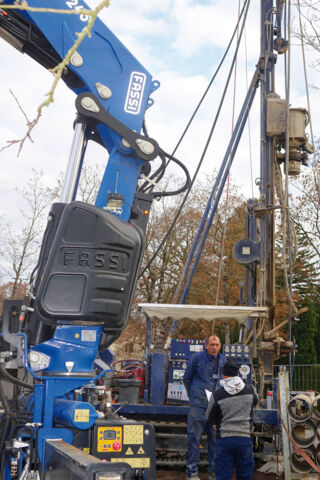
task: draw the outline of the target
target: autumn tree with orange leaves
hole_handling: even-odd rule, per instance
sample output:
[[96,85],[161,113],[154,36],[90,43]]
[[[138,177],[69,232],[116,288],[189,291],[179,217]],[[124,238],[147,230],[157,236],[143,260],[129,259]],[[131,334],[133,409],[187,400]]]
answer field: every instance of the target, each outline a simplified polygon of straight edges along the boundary
[[[244,270],[232,257],[233,243],[244,236],[245,201],[238,191],[237,187],[231,186],[229,194],[228,205],[224,200],[218,210],[203,249],[201,257],[187,297],[186,303],[193,304],[224,304],[227,299],[229,305],[239,304],[239,282],[244,280]],[[162,249],[154,261],[146,270],[141,277],[136,290],[135,305],[139,303],[172,303],[179,303],[181,293],[174,299],[175,293],[180,280],[193,242],[196,236],[204,209],[212,187],[212,179],[208,178],[205,182],[199,183],[193,191],[184,209]],[[175,217],[179,202],[174,202],[170,201],[154,202],[152,213],[147,229],[145,254],[142,269],[146,266]],[[131,350],[131,342],[135,343],[144,338],[144,346],[146,341],[145,326],[145,321],[142,314],[134,309],[127,328],[122,334],[118,342],[120,351],[122,346],[125,351]],[[177,328],[174,336],[178,338],[203,338],[211,332],[212,324],[205,321],[194,322],[188,321],[182,321]],[[170,328],[171,321],[161,322],[165,337]],[[225,234],[223,252],[222,251],[222,240]],[[216,294],[219,283],[219,295]],[[238,330],[234,323],[233,329]]]

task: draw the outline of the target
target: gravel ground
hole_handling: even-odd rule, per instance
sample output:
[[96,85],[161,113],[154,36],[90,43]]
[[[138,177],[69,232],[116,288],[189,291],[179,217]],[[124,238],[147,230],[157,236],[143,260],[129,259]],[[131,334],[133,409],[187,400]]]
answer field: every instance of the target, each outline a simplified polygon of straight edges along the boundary
[[[158,470],[157,473],[156,480],[185,480],[186,476],[184,472],[180,470],[181,471]],[[267,474],[258,472],[254,472],[253,480],[276,480],[277,477],[273,474]],[[208,477],[206,473],[200,473],[199,475],[201,480],[207,480]],[[232,480],[235,480],[235,475],[234,475]]]
[[[186,480],[186,475],[183,467],[176,470],[162,469],[157,469],[156,480]],[[253,480],[279,480],[282,478],[274,474],[268,474],[255,471],[253,476]],[[208,476],[206,470],[202,469],[199,474],[200,480],[207,480]],[[231,480],[236,480],[235,473]],[[256,467],[256,471],[259,467],[259,463]]]

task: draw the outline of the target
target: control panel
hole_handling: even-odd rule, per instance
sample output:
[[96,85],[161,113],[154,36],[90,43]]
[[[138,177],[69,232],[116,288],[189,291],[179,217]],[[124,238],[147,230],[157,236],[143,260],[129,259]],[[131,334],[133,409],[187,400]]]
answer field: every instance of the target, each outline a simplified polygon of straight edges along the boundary
[[239,364],[240,368],[238,373],[245,382],[251,383],[251,371],[252,367],[251,350],[250,346],[241,344],[233,344],[231,345],[224,345],[223,350],[224,355],[227,359],[231,358],[235,360],[235,362]]
[[167,400],[169,404],[179,405],[187,403],[189,401],[187,393],[183,383],[183,378],[187,365],[188,361],[194,353],[202,352],[204,348],[205,340],[187,339],[171,339],[171,347],[168,372],[169,376],[169,380],[167,394]]
[[184,373],[186,369],[187,365],[187,361],[185,360],[178,360],[170,359],[169,362],[169,382],[174,383],[181,383],[183,380]]
[[98,428],[97,433],[97,452],[116,452],[121,451],[122,447],[122,430],[123,430],[121,426],[111,426],[102,426]]
[[141,478],[152,480],[156,477],[155,448],[155,432],[152,425],[142,422],[124,419],[114,420],[98,420],[95,424],[92,435],[92,449],[91,454],[96,457],[113,463],[120,462],[128,463],[131,467],[137,471]]
[[188,360],[193,353],[201,352],[204,348],[205,340],[185,339],[171,339],[171,344],[170,359],[184,359]]

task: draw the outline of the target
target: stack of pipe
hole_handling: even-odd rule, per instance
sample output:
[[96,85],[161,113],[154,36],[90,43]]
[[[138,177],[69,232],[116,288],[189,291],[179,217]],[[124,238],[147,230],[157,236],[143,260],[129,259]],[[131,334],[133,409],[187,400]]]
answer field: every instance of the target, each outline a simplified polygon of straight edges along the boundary
[[[313,462],[320,468],[320,395],[315,396],[313,392],[309,394],[298,394],[291,399],[288,405],[288,412],[291,419],[291,434],[296,443]],[[293,450],[291,454],[291,464],[294,471],[301,474],[305,474],[314,471],[312,467],[298,451]]]

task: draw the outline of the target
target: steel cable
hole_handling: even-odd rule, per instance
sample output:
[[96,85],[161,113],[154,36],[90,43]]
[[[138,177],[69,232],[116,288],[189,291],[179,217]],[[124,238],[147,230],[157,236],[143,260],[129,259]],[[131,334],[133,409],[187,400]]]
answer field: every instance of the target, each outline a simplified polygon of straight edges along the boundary
[[[211,129],[207,142],[196,169],[191,181],[190,186],[182,201],[174,218],[166,234],[144,268],[139,275],[139,278],[141,278],[153,262],[163,247],[174,227],[178,219],[187,200],[198,174],[204,159],[213,130]],[[215,72],[210,81],[199,102],[172,153],[174,155],[181,143],[205,98],[213,83],[228,53],[238,29],[238,25],[245,11],[246,5],[250,3],[250,0],[246,0],[244,4],[239,18],[228,45],[224,54]],[[215,126],[217,118],[216,116],[213,125]],[[248,7],[247,6],[245,19],[248,11]]]

